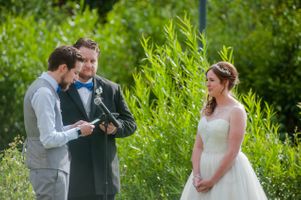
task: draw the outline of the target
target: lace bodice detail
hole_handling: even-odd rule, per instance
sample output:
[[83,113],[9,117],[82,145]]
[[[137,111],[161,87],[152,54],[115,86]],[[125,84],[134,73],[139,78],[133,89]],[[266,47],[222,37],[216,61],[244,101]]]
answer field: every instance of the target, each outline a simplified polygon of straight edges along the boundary
[[202,117],[198,125],[198,133],[201,137],[203,142],[203,151],[204,153],[208,152],[213,153],[221,153],[225,152],[228,146],[228,144],[229,122],[227,120],[220,118],[214,119],[207,121],[206,117]]

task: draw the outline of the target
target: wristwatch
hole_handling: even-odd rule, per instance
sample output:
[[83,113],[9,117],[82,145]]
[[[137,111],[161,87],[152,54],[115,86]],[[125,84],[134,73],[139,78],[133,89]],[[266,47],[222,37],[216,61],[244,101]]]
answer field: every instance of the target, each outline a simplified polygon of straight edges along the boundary
[[78,134],[78,136],[82,136],[80,135],[82,134],[80,128],[78,127],[77,126],[76,130]]

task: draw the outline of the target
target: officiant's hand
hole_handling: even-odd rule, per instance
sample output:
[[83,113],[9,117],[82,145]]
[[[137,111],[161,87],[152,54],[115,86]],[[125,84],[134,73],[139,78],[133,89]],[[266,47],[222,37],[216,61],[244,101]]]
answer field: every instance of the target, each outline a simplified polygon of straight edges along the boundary
[[108,125],[107,130],[108,131],[106,131],[104,123],[99,124],[100,129],[104,132],[105,132],[109,135],[114,135],[116,133],[117,129],[114,125],[114,124],[110,122]]

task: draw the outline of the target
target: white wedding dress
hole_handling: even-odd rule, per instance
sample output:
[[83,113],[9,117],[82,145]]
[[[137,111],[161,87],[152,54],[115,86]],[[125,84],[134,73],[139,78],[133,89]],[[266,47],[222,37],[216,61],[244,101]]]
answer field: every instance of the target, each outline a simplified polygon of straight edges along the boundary
[[[206,193],[198,193],[192,183],[193,175],[190,175],[182,193],[181,200],[266,200],[267,198],[251,165],[247,157],[241,152],[239,152],[232,166],[220,180]],[[200,168],[202,178],[211,178],[219,166],[219,164],[225,154],[228,145],[227,140],[229,128],[229,123],[227,119],[217,118],[207,121],[206,117],[202,117],[198,126],[198,134],[200,134],[203,142],[203,151],[201,155]]]

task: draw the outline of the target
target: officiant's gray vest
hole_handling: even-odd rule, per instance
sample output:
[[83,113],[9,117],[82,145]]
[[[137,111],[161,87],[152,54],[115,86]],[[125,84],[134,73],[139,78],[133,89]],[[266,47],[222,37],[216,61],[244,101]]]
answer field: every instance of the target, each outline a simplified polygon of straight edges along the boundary
[[70,162],[68,148],[66,144],[60,147],[45,149],[40,140],[40,135],[39,130],[37,126],[37,118],[31,104],[32,97],[38,89],[42,87],[46,87],[50,89],[57,101],[54,108],[55,114],[55,127],[56,131],[62,131],[63,128],[61,112],[59,102],[59,98],[55,90],[51,86],[49,82],[42,78],[38,78],[37,80],[33,82],[27,91],[24,100],[24,116],[25,128],[27,136],[25,147],[26,164],[29,169],[59,169],[68,173],[70,168]]

